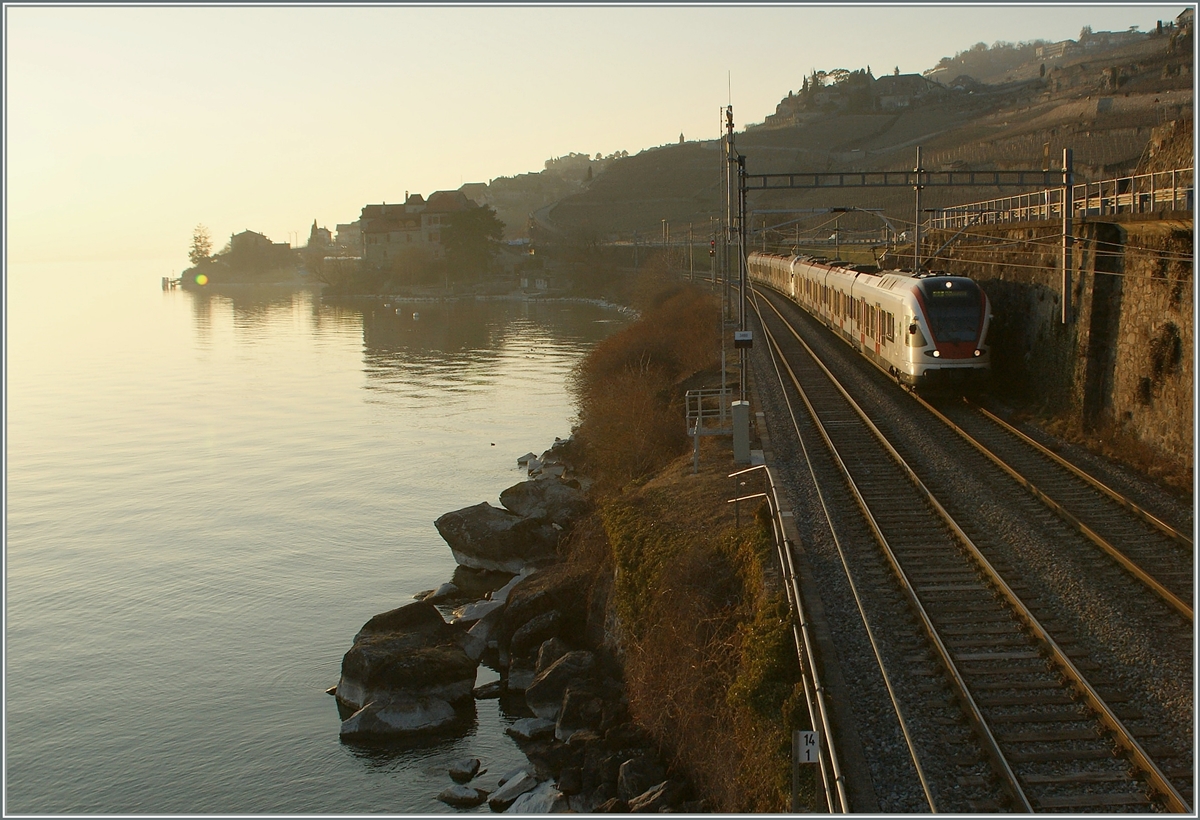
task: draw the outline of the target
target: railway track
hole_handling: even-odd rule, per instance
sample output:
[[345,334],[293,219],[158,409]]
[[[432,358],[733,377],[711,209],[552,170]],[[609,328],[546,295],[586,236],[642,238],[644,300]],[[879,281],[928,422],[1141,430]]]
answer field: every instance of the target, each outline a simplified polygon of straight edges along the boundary
[[1141,714],[1110,681],[1097,680],[1104,667],[1081,650],[1070,631],[1054,621],[1054,605],[1029,606],[1030,591],[1009,564],[979,544],[978,524],[960,522],[908,464],[908,460],[842,387],[769,300],[754,299],[791,411],[801,445],[878,670],[907,758],[903,776],[919,781],[924,808],[892,806],[888,810],[979,811],[1190,811],[1188,803],[1142,744],[1154,730],[1141,725],[1136,733],[1125,724]]
[[1149,512],[1037,442],[986,409],[966,399],[935,404],[918,397],[919,402],[1078,531],[1185,618],[1194,621],[1194,558],[1192,537]]

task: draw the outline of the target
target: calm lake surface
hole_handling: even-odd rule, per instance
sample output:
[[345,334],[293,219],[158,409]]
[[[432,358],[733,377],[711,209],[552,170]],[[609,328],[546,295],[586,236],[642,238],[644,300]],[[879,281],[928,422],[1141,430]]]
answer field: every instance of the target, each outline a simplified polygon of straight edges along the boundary
[[[501,490],[523,478],[515,458],[568,435],[574,411],[564,382],[575,362],[625,320],[618,312],[586,304],[494,302],[357,306],[326,305],[309,289],[250,287],[198,294],[159,288],[171,263],[9,265],[7,285],[6,566],[6,809],[8,813],[441,813],[454,811],[434,798],[448,784],[447,764],[470,755],[483,760],[485,788],[525,759],[502,729],[516,720],[494,700],[477,702],[474,724],[462,734],[381,751],[342,745],[335,701],[323,692],[337,681],[341,658],[364,621],[450,579],[455,562],[431,522],[445,511],[497,498]],[[481,667],[479,683],[498,676]]]

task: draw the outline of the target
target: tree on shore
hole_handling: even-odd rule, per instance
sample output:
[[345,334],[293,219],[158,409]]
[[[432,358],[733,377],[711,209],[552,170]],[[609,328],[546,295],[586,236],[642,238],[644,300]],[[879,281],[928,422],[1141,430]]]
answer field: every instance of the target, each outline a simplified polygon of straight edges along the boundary
[[212,249],[212,241],[208,229],[202,224],[198,224],[194,229],[191,248],[189,252],[189,258],[193,266],[197,266],[211,259]]
[[486,272],[503,236],[505,226],[491,206],[482,206],[450,214],[441,235],[441,240],[446,251],[447,259],[452,268],[465,272]]

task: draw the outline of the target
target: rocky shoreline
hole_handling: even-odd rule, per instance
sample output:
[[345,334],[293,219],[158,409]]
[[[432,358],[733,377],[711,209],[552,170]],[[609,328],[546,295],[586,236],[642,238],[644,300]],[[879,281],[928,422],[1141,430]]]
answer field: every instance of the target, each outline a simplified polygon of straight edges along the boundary
[[[337,698],[343,743],[373,744],[446,730],[458,724],[477,700],[501,697],[527,715],[506,729],[529,763],[502,776],[491,792],[480,787],[485,761],[465,759],[447,769],[447,787],[437,799],[459,809],[487,804],[493,811],[513,813],[706,811],[685,781],[671,776],[656,747],[630,718],[605,590],[608,586],[558,556],[567,536],[590,511],[586,478],[576,477],[568,458],[569,440],[558,440],[541,457],[530,453],[517,460],[530,477],[500,493],[501,508],[485,502],[441,515],[434,523],[459,564],[453,579],[435,590],[418,593],[414,602],[371,618],[356,635],[343,660],[340,679],[328,692]],[[478,687],[474,686],[480,662],[499,670],[500,680]]]

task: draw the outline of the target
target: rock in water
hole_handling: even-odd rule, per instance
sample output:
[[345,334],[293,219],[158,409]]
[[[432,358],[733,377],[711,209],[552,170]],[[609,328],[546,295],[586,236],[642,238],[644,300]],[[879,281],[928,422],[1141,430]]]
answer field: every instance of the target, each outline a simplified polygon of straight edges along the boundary
[[449,546],[457,564],[477,569],[517,573],[530,563],[554,558],[560,532],[548,522],[523,517],[481,501],[478,505],[446,513],[435,520],[435,527]]
[[517,719],[505,732],[519,741],[530,741],[542,737],[547,737],[553,734],[556,725],[553,721],[534,717]]
[[447,624],[434,606],[426,602],[416,602],[376,616],[367,622],[355,637],[354,645],[343,658],[341,677],[336,688],[336,697],[342,705],[356,710],[373,701],[381,705],[400,698],[434,698],[451,703],[470,699],[476,676],[477,661],[471,656],[479,641],[460,627]]
[[378,703],[372,701],[357,711],[342,723],[340,733],[341,739],[349,741],[362,740],[434,730],[452,723],[457,719],[457,714],[450,704],[440,699],[427,697],[413,698],[399,696],[390,701]]
[[477,758],[469,758],[454,762],[450,766],[448,772],[452,779],[459,783],[465,783],[474,778],[479,771],[482,762]]
[[487,793],[479,789],[461,784],[457,784],[444,790],[438,795],[437,799],[451,806],[458,808],[471,808],[482,804],[487,798]]

